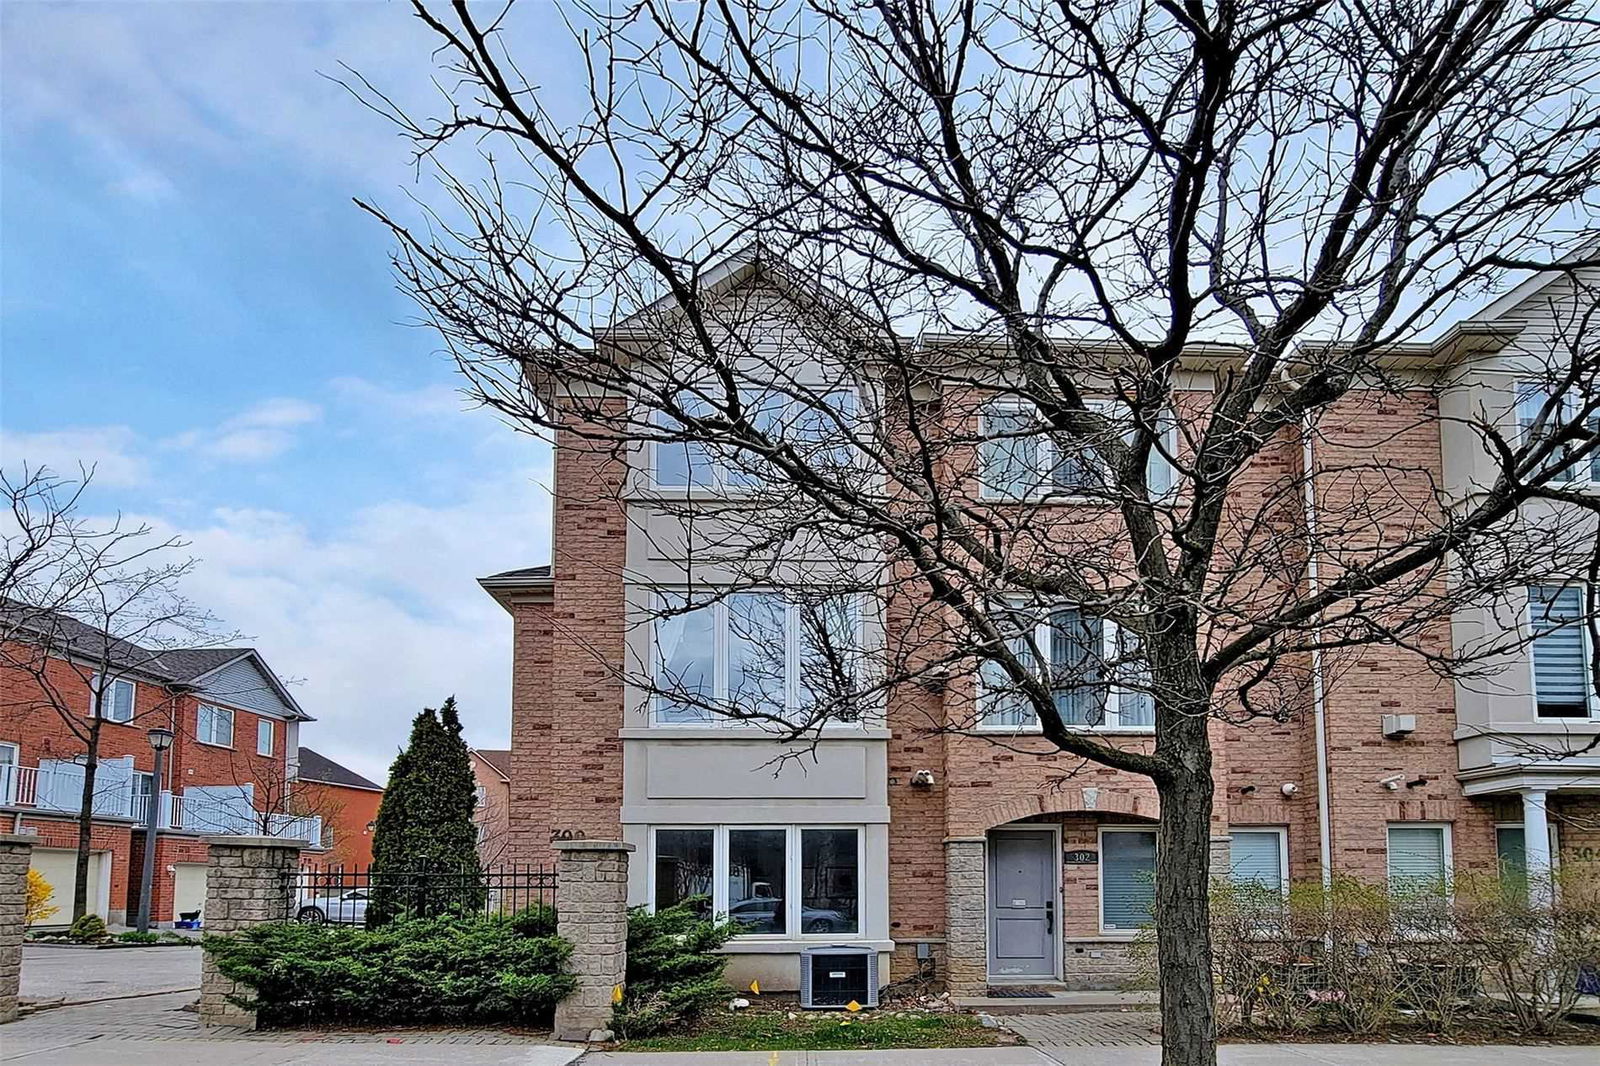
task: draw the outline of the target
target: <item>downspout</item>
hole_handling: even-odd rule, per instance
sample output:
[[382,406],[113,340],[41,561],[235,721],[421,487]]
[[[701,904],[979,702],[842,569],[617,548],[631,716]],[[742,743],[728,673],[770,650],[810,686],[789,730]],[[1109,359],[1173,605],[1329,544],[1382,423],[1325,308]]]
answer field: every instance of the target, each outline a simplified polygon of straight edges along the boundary
[[[1311,679],[1313,699],[1319,836],[1319,855],[1322,886],[1326,892],[1332,885],[1331,813],[1329,798],[1329,779],[1324,674],[1321,648],[1314,645],[1311,652]],[[1307,535],[1307,581],[1310,594],[1314,596],[1320,590],[1320,581],[1317,539],[1318,506],[1314,481],[1314,456],[1310,415],[1304,413],[1301,418],[1304,509]],[[1320,641],[1320,627],[1313,627],[1313,642]]]

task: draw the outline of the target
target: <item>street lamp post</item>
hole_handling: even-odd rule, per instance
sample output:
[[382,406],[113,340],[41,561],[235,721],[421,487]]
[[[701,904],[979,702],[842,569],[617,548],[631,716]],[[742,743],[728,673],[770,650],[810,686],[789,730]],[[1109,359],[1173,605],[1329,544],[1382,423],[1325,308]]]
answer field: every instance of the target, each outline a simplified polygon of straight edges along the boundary
[[140,900],[136,927],[139,932],[147,932],[149,928],[154,875],[164,753],[173,743],[174,733],[169,729],[159,727],[148,730],[147,736],[154,753],[154,759],[150,793],[147,798],[145,851],[144,850]]

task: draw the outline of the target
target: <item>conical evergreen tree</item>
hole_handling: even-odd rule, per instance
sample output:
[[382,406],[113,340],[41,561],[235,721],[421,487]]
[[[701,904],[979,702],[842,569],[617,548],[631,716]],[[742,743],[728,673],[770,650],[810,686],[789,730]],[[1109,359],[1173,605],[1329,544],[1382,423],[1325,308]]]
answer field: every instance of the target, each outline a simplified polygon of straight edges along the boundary
[[453,695],[437,710],[428,707],[415,717],[407,747],[395,759],[376,819],[368,924],[376,927],[404,914],[424,915],[453,910],[474,911],[482,907],[485,895],[474,826],[475,783]]

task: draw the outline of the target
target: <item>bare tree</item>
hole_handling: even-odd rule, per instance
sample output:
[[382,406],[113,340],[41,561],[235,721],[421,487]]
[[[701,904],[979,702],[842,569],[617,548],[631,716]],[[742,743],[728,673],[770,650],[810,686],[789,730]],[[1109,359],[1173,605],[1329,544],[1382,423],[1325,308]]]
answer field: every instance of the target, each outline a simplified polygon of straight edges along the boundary
[[[1161,798],[1155,902],[1165,1062],[1215,1062],[1206,893],[1214,731],[1223,723],[1303,713],[1311,676],[1376,643],[1405,647],[1448,676],[1464,676],[1516,635],[1491,633],[1465,650],[1448,633],[1455,611],[1494,608],[1557,563],[1590,579],[1585,615],[1560,624],[1594,626],[1595,498],[1565,476],[1600,448],[1590,229],[1600,175],[1600,35],[1587,7],[1568,0],[1203,3],[767,0],[573,7],[578,95],[547,96],[517,44],[515,10],[414,1],[414,13],[438,36],[446,107],[434,119],[407,114],[358,77],[351,88],[408,134],[444,190],[421,223],[364,203],[398,238],[397,269],[484,404],[596,454],[594,490],[679,517],[694,567],[717,591],[655,600],[657,622],[687,618],[711,596],[755,644],[772,618],[740,590],[801,584],[870,595],[890,624],[875,647],[840,648],[825,599],[799,605],[815,680],[798,701],[747,675],[735,700],[659,663],[613,664],[631,682],[685,709],[768,721],[785,737],[895,704],[911,682],[967,694],[967,713],[928,728],[1030,720],[1060,752],[1151,778]],[[1558,275],[1549,294],[1568,329],[1520,371],[1542,388],[1511,405],[1450,409],[1452,375],[1494,337],[1485,325],[1417,340],[1515,270]],[[1458,430],[1487,458],[1466,489],[1442,483],[1426,455],[1398,464],[1337,428],[1354,411],[1382,412],[1391,440],[1420,448]],[[1113,697],[1153,723],[1153,741],[1123,740],[1093,729]],[[1528,505],[1564,509],[1561,521],[1524,522]],[[638,473],[666,459],[677,491]]]
[[[72,918],[85,915],[103,729],[107,721],[157,723],[176,730],[176,702],[184,688],[170,681],[160,662],[164,651],[220,644],[218,620],[180,595],[179,587],[196,563],[182,553],[188,544],[117,516],[98,523],[81,511],[94,471],[85,469],[73,480],[44,469],[24,467],[16,474],[0,471],[0,488],[10,516],[3,543],[3,584],[0,588],[0,669],[21,674],[28,683],[7,686],[4,714],[16,720],[34,713],[55,714],[82,750],[74,757],[83,767]],[[135,680],[163,694],[141,705],[119,695],[118,682]],[[153,782],[151,802],[159,800],[160,782]]]

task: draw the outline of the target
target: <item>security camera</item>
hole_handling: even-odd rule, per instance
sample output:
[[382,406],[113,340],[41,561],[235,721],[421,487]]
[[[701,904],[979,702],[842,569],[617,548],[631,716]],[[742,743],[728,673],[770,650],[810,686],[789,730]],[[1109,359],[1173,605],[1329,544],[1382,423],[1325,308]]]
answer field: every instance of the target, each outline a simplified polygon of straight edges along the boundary
[[924,769],[914,772],[910,779],[910,784],[914,787],[926,788],[931,787],[935,784],[935,776],[931,770]]
[[1282,795],[1286,797],[1291,797],[1299,791],[1299,786],[1294,783],[1283,783],[1280,788]]

